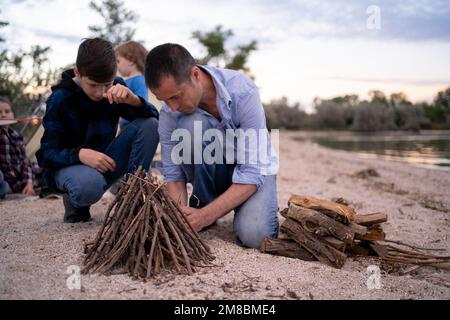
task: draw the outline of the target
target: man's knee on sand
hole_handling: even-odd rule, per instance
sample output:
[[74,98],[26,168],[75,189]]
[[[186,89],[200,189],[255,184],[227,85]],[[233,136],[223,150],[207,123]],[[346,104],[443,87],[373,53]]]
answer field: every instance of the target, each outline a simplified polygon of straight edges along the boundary
[[246,247],[259,248],[261,242],[265,237],[276,238],[278,234],[279,224],[277,213],[278,209],[276,182],[276,176],[265,176],[263,184],[260,189],[238,208],[235,210],[234,225],[234,230],[238,243]]
[[237,218],[237,220],[235,216],[234,228],[234,232],[238,243],[242,246],[252,248],[259,248],[261,243],[263,239],[267,237],[272,238],[277,238],[278,234],[278,220],[275,212],[275,217],[269,220],[265,220],[253,219],[254,216],[247,219]]
[[58,172],[56,178],[59,189],[68,193],[72,205],[77,208],[80,208],[92,205],[99,201],[107,188],[107,184],[105,179],[101,173],[94,169],[83,165],[79,165],[63,169]]

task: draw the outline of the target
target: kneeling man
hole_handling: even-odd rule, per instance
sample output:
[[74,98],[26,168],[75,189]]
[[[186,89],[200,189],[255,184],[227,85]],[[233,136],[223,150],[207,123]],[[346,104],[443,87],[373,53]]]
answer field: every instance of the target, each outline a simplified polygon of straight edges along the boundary
[[[176,201],[181,202],[183,212],[193,227],[198,231],[212,224],[218,219],[234,210],[234,230],[238,243],[243,246],[257,248],[265,237],[277,237],[278,232],[276,175],[278,168],[277,158],[270,143],[263,106],[260,101],[258,90],[254,83],[244,75],[237,71],[198,65],[188,51],[180,45],[167,43],[154,48],[147,55],[145,73],[146,83],[158,99],[166,102],[160,112],[159,129],[162,157],[162,171],[171,197]],[[187,190],[186,185],[189,181],[193,186],[193,192],[188,204]]]

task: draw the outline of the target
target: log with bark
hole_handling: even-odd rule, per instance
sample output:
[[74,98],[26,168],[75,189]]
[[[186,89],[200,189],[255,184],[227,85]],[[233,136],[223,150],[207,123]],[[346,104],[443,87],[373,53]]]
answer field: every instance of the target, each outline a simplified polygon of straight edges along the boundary
[[193,274],[195,268],[207,265],[214,259],[210,249],[184,217],[177,203],[172,200],[168,194],[165,185],[140,168],[123,183],[116,197],[109,207],[103,224],[93,242],[85,244],[85,255],[83,273],[96,272],[107,274],[118,267],[123,267],[135,278],[147,279],[168,269],[174,269],[179,273]]
[[288,202],[289,205],[293,204],[298,205],[305,208],[319,211],[325,214],[338,221],[342,222],[346,224],[353,220],[353,216],[356,214],[354,209],[342,204],[327,200],[321,200],[311,197],[292,195]]
[[437,249],[421,248],[395,241],[386,240],[386,235],[382,227],[382,223],[386,222],[388,218],[387,213],[379,212],[367,214],[357,214],[355,210],[347,205],[350,203],[342,198],[337,198],[333,201],[319,199],[293,194],[288,201],[289,207],[281,211],[281,215],[286,219],[281,226],[280,240],[267,238],[262,242],[260,249],[262,252],[296,258],[308,261],[317,260],[332,267],[341,268],[349,255],[356,256],[371,256],[378,257],[384,261],[392,263],[413,264],[420,266],[426,265],[448,270],[450,263],[450,257],[430,254],[426,250],[440,251]]

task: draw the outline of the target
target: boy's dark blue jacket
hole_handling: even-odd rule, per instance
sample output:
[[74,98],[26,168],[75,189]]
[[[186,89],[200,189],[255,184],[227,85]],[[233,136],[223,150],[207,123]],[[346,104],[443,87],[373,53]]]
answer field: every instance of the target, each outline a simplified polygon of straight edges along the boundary
[[[132,121],[137,118],[144,118],[153,117],[158,118],[159,114],[155,107],[140,97],[143,107],[136,107],[125,104],[110,104],[106,98],[97,102],[90,99],[84,92],[73,80],[75,75],[73,70],[68,70],[62,73],[62,79],[58,85],[52,87],[52,93],[47,102],[46,113],[43,120],[44,134],[41,140],[41,145],[36,155],[39,164],[44,170],[44,177],[49,186],[55,188],[54,175],[57,170],[73,165],[81,164],[78,154],[81,148],[92,149],[103,153],[115,137],[118,123],[120,117]],[[116,78],[113,83],[126,85],[122,78]]]

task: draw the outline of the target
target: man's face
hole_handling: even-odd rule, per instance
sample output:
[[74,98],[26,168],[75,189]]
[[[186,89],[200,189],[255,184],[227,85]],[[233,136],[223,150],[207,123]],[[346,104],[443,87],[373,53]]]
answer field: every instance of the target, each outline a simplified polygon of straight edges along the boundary
[[0,118],[1,120],[14,119],[14,114],[9,104],[4,102],[0,102]]
[[152,88],[151,90],[159,100],[164,101],[170,108],[173,112],[178,111],[189,115],[195,111],[199,104],[203,94],[203,90],[201,85],[197,76],[191,73],[191,82],[185,82],[178,84],[172,76],[167,76],[161,79],[160,87],[156,88]]
[[114,79],[114,75],[111,80],[103,83],[99,83],[91,79],[87,76],[81,76],[76,68],[75,70],[75,74],[81,88],[91,100],[95,101],[99,101],[103,99],[105,94],[108,90],[108,89],[112,87]]

